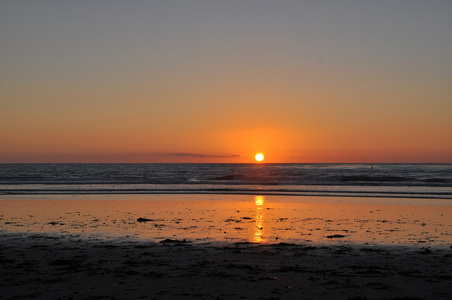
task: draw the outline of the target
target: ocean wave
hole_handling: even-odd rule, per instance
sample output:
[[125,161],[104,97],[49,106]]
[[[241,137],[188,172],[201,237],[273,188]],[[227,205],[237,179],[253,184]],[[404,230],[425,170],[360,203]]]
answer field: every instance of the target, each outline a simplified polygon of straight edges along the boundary
[[9,165],[0,165],[0,194],[89,193],[196,193],[256,193],[279,194],[348,195],[391,197],[396,196],[434,198],[452,198],[452,164],[433,165],[411,164],[378,164],[374,165],[362,164],[45,164],[39,165],[11,164]]
[[174,193],[197,194],[245,194],[268,195],[306,195],[329,196],[343,196],[382,197],[428,198],[437,199],[452,199],[452,190],[448,188],[419,187],[417,186],[409,188],[407,187],[369,186],[365,187],[355,186],[307,185],[303,186],[297,185],[254,185],[208,184],[186,185],[188,184],[170,185],[166,184],[160,185],[138,185],[99,184],[79,185],[75,184],[65,185],[58,184],[54,185],[46,184],[47,185],[33,184],[31,185],[8,185],[0,187],[0,195],[67,194],[163,194]]

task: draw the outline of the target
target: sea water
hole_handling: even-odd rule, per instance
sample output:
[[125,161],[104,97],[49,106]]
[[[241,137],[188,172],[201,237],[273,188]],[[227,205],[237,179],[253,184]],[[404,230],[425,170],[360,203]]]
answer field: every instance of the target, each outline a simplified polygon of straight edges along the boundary
[[99,194],[215,194],[304,195],[319,196],[409,198],[452,199],[452,164],[274,164],[256,163],[254,164],[0,164],[0,195]]

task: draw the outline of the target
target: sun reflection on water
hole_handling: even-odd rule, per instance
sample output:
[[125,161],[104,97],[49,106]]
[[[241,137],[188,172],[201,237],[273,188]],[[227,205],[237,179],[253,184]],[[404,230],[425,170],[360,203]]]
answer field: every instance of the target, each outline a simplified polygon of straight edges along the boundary
[[254,242],[263,242],[264,238],[263,233],[264,228],[263,227],[264,217],[263,212],[263,208],[264,200],[265,200],[264,196],[255,196],[254,201],[255,199],[256,211],[255,225],[254,238]]
[[[2,232],[58,234],[64,236],[106,238],[127,238],[160,241],[168,238],[202,243],[207,242],[224,241],[231,242],[244,241],[262,244],[283,242],[298,243],[389,245],[445,246],[448,250],[452,242],[451,224],[452,207],[449,203],[442,205],[428,205],[430,200],[426,200],[419,205],[371,204],[361,203],[365,200],[357,198],[357,203],[341,203],[335,198],[322,199],[302,197],[294,198],[275,196],[244,196],[218,195],[213,200],[211,195],[197,195],[193,200],[186,195],[118,195],[117,198],[80,200],[62,198],[57,200],[21,199],[0,199],[0,209],[3,219]],[[147,221],[138,221],[141,217]]]

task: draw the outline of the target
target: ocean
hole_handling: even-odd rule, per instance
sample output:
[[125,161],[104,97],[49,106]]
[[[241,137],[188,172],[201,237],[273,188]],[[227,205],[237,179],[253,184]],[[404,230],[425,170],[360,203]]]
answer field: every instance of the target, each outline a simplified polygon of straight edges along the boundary
[[452,164],[262,164],[253,164],[0,164],[0,195],[97,194],[228,194],[320,196],[410,198],[452,199]]

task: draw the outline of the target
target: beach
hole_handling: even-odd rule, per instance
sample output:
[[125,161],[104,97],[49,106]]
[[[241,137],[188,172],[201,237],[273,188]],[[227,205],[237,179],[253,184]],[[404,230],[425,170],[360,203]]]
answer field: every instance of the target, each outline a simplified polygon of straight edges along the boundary
[[85,195],[68,196],[55,195],[17,198],[5,196],[0,200],[2,229],[0,255],[3,299],[300,299],[449,299],[452,294],[452,240],[451,207],[446,200],[392,199],[362,198],[253,196],[249,195]]
[[452,300],[452,33],[452,1],[264,1],[260,0],[234,1],[34,1],[0,0],[0,300],[195,299],[412,300]]

